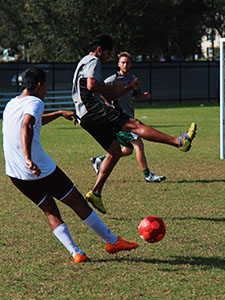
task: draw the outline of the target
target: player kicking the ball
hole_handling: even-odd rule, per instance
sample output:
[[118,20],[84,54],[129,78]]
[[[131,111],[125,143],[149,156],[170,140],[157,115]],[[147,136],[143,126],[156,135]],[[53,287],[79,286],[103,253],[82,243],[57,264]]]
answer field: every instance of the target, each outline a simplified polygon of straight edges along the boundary
[[87,193],[86,198],[92,205],[102,213],[106,213],[106,210],[101,199],[101,192],[105,182],[121,156],[121,149],[116,137],[118,131],[132,132],[140,137],[153,142],[162,143],[173,146],[184,152],[189,151],[197,129],[196,123],[192,123],[188,131],[184,135],[177,137],[167,135],[144,124],[139,120],[134,118],[105,104],[101,99],[101,95],[109,102],[120,97],[129,92],[140,88],[140,81],[136,77],[129,85],[125,87],[121,85],[111,86],[104,84],[101,75],[101,65],[105,63],[110,56],[111,51],[113,47],[113,43],[111,37],[100,33],[90,44],[90,49],[89,54],[82,58],[78,64],[73,77],[73,82],[72,95],[75,106],[76,114],[78,115],[80,124],[85,130],[89,132],[108,153],[103,161],[95,184],[92,190]]
[[[136,155],[136,159],[143,173],[146,183],[156,182],[158,183],[164,181],[167,177],[153,174],[149,169],[146,158],[144,150],[144,145],[141,138],[137,135],[131,132],[125,132],[121,131],[117,133],[117,140],[123,147],[121,153],[122,157],[130,155],[133,153],[133,149],[135,149]],[[114,86],[119,83],[123,83],[124,86],[128,86],[136,77],[135,75],[130,73],[130,70],[132,65],[131,60],[131,55],[127,52],[122,52],[118,54],[118,63],[119,71],[105,79],[105,84]],[[119,98],[114,100],[112,104],[115,108],[134,118],[134,106],[133,99],[137,100],[150,99],[150,93],[146,92],[142,93],[140,88],[139,90],[131,91]],[[91,162],[94,169],[97,175],[98,175],[102,161],[103,161],[107,155],[97,156],[98,157],[91,158]]]
[[131,243],[124,240],[120,237],[115,236],[105,225],[96,213],[92,210],[71,181],[65,174],[52,160],[44,151],[40,142],[40,131],[42,126],[52,121],[61,116],[76,123],[76,117],[74,112],[64,111],[59,111],[47,114],[43,114],[44,106],[44,100],[46,93],[46,74],[41,70],[37,68],[32,68],[25,71],[22,78],[22,93],[8,102],[3,114],[3,146],[5,161],[5,170],[14,185],[26,196],[31,200],[43,211],[47,218],[53,233],[71,254],[76,264],[87,260],[87,256],[74,242],[65,223],[62,220],[59,210],[53,197],[68,205],[80,218],[83,222],[91,228],[106,242],[105,247],[106,251],[111,254],[123,251],[135,249],[139,245],[136,243]]

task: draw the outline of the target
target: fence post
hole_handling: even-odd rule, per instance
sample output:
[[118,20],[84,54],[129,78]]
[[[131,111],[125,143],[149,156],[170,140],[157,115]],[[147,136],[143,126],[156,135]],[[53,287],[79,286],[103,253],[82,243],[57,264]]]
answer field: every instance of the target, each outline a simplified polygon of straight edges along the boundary
[[210,68],[209,61],[208,59],[207,66],[208,80],[208,104],[210,101]]
[[52,66],[52,91],[55,91],[55,64],[53,61]]
[[[149,91],[152,96],[152,61],[149,61]],[[149,105],[153,104],[152,103],[152,97],[150,97],[149,101]]]
[[17,61],[16,64],[16,91],[19,92],[19,83],[18,79],[19,71],[19,61]]
[[181,106],[182,102],[182,69],[181,64],[183,63],[179,62],[179,103]]

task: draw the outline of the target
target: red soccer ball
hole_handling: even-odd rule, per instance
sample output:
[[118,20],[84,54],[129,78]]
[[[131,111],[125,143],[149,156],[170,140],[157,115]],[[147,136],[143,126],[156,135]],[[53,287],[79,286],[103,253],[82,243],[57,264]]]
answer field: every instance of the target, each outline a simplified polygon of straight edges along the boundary
[[153,243],[158,242],[164,238],[166,231],[166,225],[164,221],[160,218],[156,216],[147,216],[149,217],[145,217],[140,223],[138,228],[140,237],[144,240],[150,243]]

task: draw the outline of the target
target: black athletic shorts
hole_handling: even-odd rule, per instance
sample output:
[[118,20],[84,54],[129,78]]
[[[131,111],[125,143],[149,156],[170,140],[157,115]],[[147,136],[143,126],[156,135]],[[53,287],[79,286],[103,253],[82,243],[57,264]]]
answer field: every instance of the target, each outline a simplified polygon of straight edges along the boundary
[[116,139],[116,135],[121,129],[126,122],[131,117],[111,107],[106,105],[102,105],[100,110],[93,112],[89,112],[81,118],[81,122],[80,125],[93,136],[100,145],[106,150],[110,147],[114,139]]
[[72,190],[74,186],[74,184],[60,168],[56,167],[55,171],[49,175],[43,178],[35,180],[23,180],[11,177],[10,178],[13,184],[26,196],[34,202],[38,206],[45,200],[47,196],[52,196],[59,200],[63,200]]

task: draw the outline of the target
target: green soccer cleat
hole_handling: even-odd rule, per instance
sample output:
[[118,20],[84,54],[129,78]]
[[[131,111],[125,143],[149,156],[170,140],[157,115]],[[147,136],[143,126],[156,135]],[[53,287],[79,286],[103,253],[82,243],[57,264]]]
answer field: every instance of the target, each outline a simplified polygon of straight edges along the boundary
[[183,135],[181,137],[183,141],[183,145],[178,149],[184,152],[186,152],[190,150],[192,142],[196,134],[197,128],[197,126],[195,122],[193,122],[190,127],[188,131]]
[[101,196],[99,197],[95,195],[94,195],[93,191],[89,191],[86,195],[86,200],[91,203],[94,207],[102,213],[105,214],[106,212],[106,210],[101,199]]

